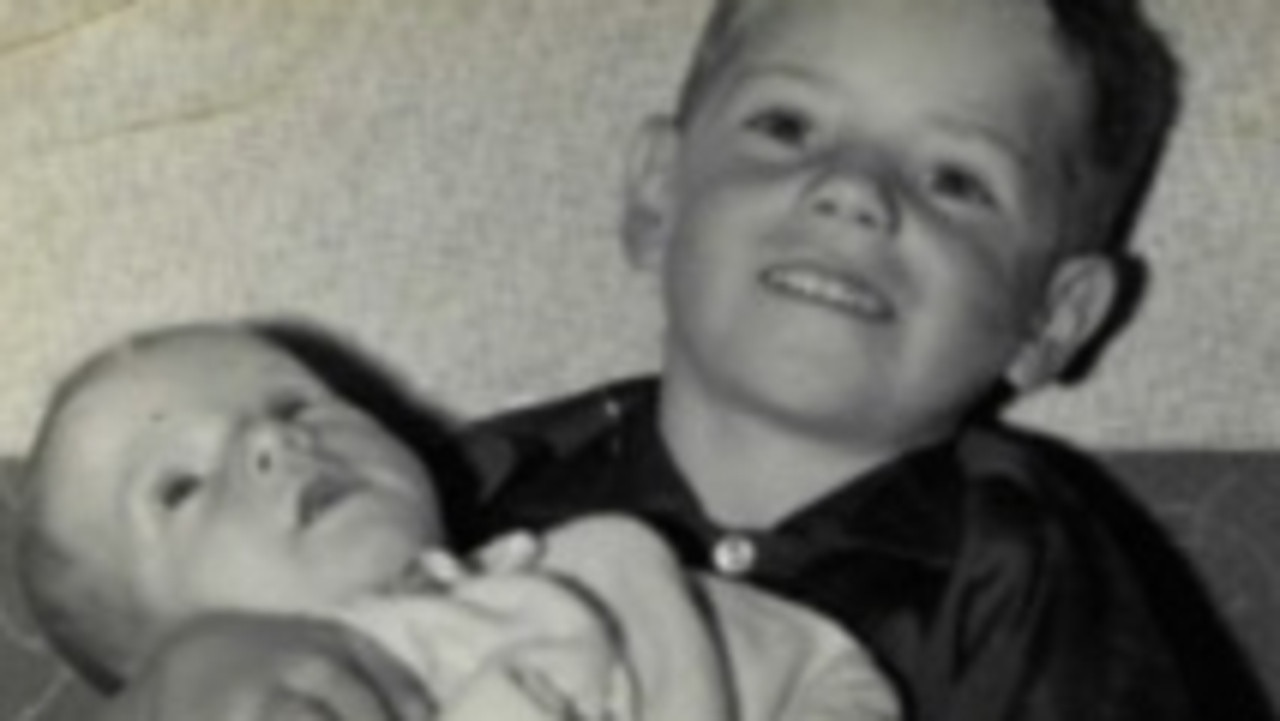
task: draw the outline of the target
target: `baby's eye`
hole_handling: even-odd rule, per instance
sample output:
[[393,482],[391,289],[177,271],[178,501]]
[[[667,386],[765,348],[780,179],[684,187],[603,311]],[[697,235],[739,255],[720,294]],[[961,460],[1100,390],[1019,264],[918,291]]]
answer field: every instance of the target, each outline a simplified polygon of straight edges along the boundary
[[812,120],[802,112],[786,108],[771,108],[752,115],[744,124],[747,129],[781,145],[799,147],[811,138],[814,129]]
[[993,209],[998,206],[998,198],[992,187],[982,176],[962,166],[951,164],[945,164],[933,169],[928,179],[929,191],[948,200],[978,207]]
[[270,399],[267,410],[271,418],[281,421],[292,421],[306,411],[310,404],[310,399],[300,394],[288,393],[279,395]]
[[157,493],[157,499],[163,508],[170,511],[176,510],[194,498],[203,487],[203,479],[192,473],[173,473],[164,477],[159,486]]

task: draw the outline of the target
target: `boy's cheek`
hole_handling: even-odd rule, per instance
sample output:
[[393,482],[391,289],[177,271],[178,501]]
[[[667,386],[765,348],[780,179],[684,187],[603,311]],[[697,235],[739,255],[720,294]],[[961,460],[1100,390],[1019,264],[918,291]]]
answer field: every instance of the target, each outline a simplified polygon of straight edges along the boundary
[[681,214],[677,222],[684,228],[686,236],[699,239],[704,235],[713,237],[717,234],[737,236],[764,236],[788,223],[794,212],[794,193],[789,193],[785,187],[780,185],[777,174],[752,173],[727,175],[696,188],[690,188],[680,202]]
[[918,236],[920,264],[933,267],[939,283],[945,284],[947,275],[957,284],[970,286],[980,292],[1009,296],[1013,289],[1026,286],[1037,277],[1042,276],[1040,269],[1046,263],[1041,253],[1034,248],[1031,241],[1006,224],[997,222],[960,222],[943,217],[935,213],[917,212],[917,230],[912,234],[909,221],[904,233]]
[[676,165],[676,177],[678,182],[673,186],[677,198],[684,199],[694,198],[712,189],[726,190],[750,188],[754,184],[775,180],[788,169],[788,163],[754,156],[729,141],[717,140],[699,144],[686,142],[683,146],[683,154]]
[[908,294],[949,317],[957,329],[965,327],[992,342],[1004,342],[1025,336],[1029,316],[1036,314],[1042,301],[1035,273],[989,246],[959,239],[928,244],[928,250],[921,249],[909,277]]

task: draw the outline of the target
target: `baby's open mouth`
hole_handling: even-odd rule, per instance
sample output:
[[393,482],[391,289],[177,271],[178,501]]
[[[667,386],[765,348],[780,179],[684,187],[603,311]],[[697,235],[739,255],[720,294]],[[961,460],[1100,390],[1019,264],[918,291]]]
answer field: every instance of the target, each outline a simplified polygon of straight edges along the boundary
[[299,526],[306,527],[354,493],[361,484],[322,471],[305,486],[299,496],[297,508]]

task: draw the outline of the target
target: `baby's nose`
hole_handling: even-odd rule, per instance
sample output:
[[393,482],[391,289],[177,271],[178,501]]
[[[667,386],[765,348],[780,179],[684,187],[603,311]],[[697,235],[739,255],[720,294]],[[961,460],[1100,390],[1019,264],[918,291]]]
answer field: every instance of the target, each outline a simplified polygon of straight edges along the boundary
[[307,461],[314,446],[314,439],[308,430],[294,424],[274,419],[264,419],[253,423],[246,431],[243,460],[248,474],[258,479],[280,479],[296,476],[306,471]]

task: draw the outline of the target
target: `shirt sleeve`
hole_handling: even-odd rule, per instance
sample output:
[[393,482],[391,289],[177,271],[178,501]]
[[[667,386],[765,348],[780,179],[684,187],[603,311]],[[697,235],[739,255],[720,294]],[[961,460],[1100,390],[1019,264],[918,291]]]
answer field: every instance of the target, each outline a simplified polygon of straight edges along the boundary
[[1181,719],[1191,717],[1175,658],[1167,646],[1123,552],[1084,509],[1064,505],[1015,478],[997,476],[977,481],[963,503],[965,518],[956,563],[931,616],[917,627],[919,645],[909,674],[922,721],[1118,721],[1130,719]]

